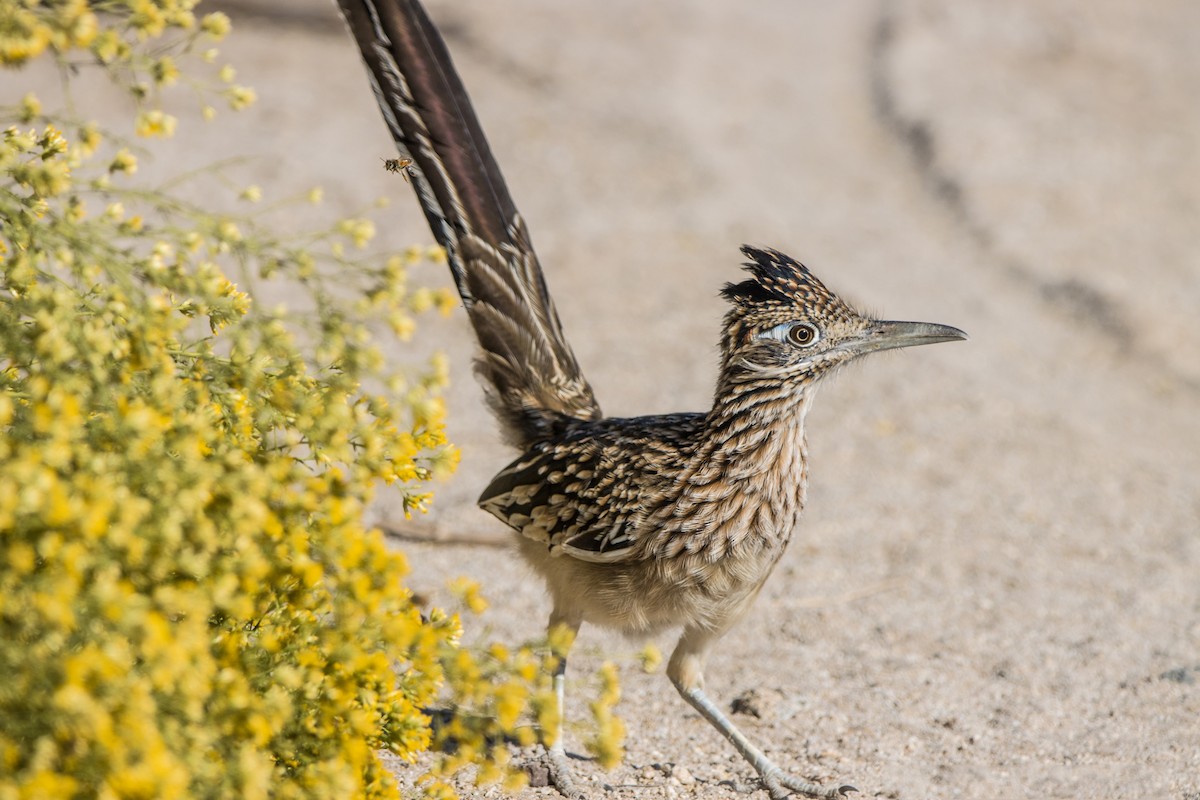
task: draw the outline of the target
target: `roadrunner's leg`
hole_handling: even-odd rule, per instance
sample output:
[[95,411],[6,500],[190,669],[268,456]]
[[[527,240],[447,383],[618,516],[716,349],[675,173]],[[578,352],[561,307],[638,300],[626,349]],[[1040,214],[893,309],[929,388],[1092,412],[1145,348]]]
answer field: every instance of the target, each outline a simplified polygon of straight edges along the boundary
[[795,791],[819,798],[838,798],[856,790],[854,786],[840,785],[823,786],[787,775],[744,735],[713,703],[703,690],[703,666],[708,646],[719,634],[709,630],[689,627],[684,632],[669,661],[667,672],[668,676],[682,697],[719,731],[755,769],[772,800],[783,800]]
[[572,774],[564,743],[565,699],[565,675],[569,650],[572,646],[581,624],[580,620],[567,618],[556,611],[552,616],[548,627],[550,641],[562,648],[563,652],[558,658],[553,675],[553,685],[555,694],[557,715],[553,742],[548,749],[547,767],[550,781],[566,798],[580,798],[584,795],[578,788]]

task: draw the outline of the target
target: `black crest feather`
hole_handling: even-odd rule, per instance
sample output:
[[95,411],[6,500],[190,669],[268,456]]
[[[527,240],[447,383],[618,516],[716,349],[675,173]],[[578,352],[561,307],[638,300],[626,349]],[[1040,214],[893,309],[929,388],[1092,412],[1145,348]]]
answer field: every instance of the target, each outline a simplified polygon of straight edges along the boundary
[[751,260],[742,265],[744,269],[752,274],[753,278],[737,283],[726,283],[721,295],[734,304],[745,306],[782,303],[793,304],[799,296],[814,294],[830,294],[821,282],[801,263],[777,250],[743,245],[740,251]]

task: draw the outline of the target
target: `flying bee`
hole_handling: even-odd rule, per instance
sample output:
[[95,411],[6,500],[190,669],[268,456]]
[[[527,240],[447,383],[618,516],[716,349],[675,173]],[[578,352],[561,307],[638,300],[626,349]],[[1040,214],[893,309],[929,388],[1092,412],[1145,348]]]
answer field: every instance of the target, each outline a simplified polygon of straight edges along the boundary
[[407,183],[409,175],[408,169],[413,163],[412,159],[404,158],[396,159],[383,159],[384,165],[387,171],[393,173],[400,173]]

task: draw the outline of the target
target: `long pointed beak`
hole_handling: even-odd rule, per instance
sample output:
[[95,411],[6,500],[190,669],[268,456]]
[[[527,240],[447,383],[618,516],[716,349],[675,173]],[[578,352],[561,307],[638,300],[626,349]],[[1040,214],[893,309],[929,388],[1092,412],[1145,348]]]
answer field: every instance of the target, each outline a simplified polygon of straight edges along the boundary
[[951,326],[931,323],[898,321],[875,321],[867,329],[860,338],[853,343],[852,349],[861,354],[891,349],[968,339],[967,334],[961,330]]

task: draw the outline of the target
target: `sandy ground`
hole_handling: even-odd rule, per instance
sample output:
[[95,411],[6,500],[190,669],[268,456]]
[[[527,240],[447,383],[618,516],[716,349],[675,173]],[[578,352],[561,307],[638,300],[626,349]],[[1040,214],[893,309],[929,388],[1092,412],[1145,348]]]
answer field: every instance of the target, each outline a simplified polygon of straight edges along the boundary
[[[538,247],[572,344],[609,415],[706,409],[714,380],[722,282],[736,278],[741,242],[774,245],[804,260],[837,291],[877,312],[962,326],[972,341],[874,358],[825,386],[809,420],[813,475],[807,516],[750,618],[723,641],[708,667],[708,686],[721,705],[753,689],[761,714],[734,718],[784,768],[883,798],[1200,798],[1200,224],[1200,5],[1184,0],[818,2],[814,0],[452,3],[432,3]],[[408,188],[380,168],[390,148],[352,46],[325,2],[225,2],[239,29],[223,49],[262,99],[215,136],[196,126],[181,136],[181,160],[199,164],[228,153],[258,153],[247,178],[277,193],[322,184],[333,206],[350,211],[385,193],[395,198],[384,240],[396,246],[429,238]],[[493,602],[472,637],[536,637],[548,608],[541,589],[503,546],[447,544],[458,537],[505,543],[506,533],[472,499],[510,455],[496,439],[467,366],[473,345],[462,314],[427,327],[417,348],[443,347],[454,363],[450,428],[464,461],[419,529],[442,543],[406,543],[414,588],[437,595],[448,576],[476,576]],[[642,645],[584,629],[569,715],[583,718],[584,676],[605,658],[622,663],[628,760],[610,773],[581,758],[577,770],[595,797],[728,797],[753,773],[659,675],[641,675],[632,656]],[[581,731],[570,732],[567,749],[580,752]]]

